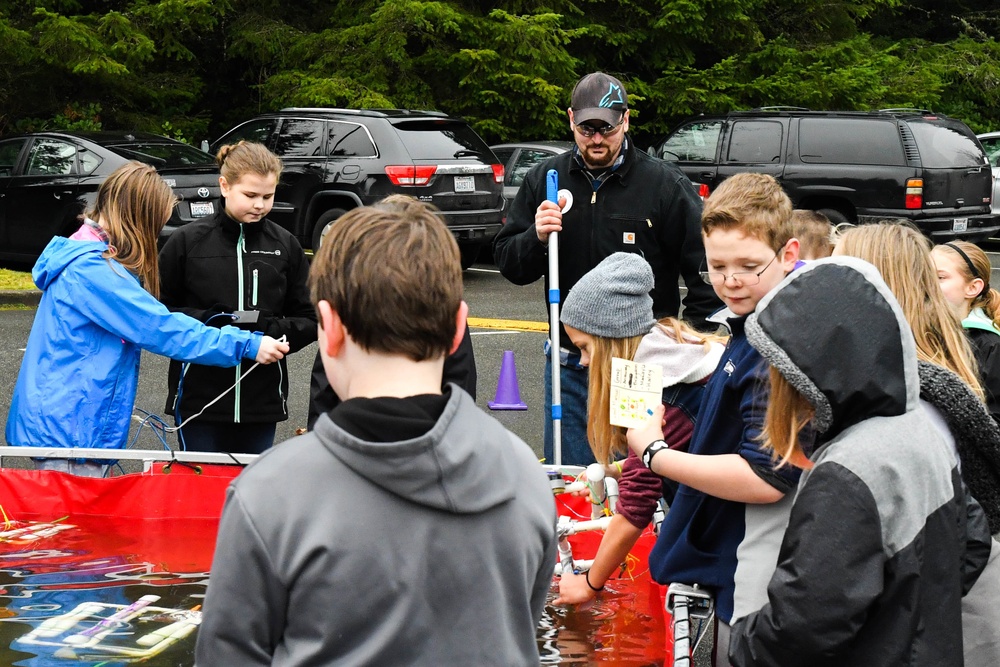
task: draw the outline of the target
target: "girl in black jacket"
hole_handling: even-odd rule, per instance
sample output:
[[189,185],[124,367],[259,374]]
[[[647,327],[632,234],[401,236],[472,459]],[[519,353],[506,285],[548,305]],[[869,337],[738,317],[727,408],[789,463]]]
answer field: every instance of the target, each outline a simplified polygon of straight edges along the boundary
[[[217,157],[225,209],[207,220],[187,224],[174,232],[160,253],[161,301],[170,308],[216,326],[232,324],[278,338],[286,336],[292,353],[315,341],[316,319],[307,288],[308,264],[299,242],[286,230],[265,218],[271,208],[282,165],[280,159],[260,144],[242,141],[221,148]],[[182,447],[194,451],[261,453],[273,444],[276,422],[287,419],[288,375],[286,363],[258,367],[244,377],[253,364],[246,363],[234,370],[170,362],[167,409],[180,423],[197,415],[180,430]],[[212,401],[232,387],[217,403]]]
[[931,253],[937,269],[939,282],[946,299],[959,317],[972,346],[986,398],[987,406],[994,419],[1000,423],[1000,321],[1000,294],[990,286],[991,264],[986,254],[976,245],[961,240],[936,246]]

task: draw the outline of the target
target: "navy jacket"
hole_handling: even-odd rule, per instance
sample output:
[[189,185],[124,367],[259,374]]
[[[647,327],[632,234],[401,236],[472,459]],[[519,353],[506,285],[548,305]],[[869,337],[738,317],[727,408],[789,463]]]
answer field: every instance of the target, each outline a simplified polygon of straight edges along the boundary
[[[740,578],[757,591],[747,591],[755,600],[761,597],[777,557],[777,545],[787,517],[789,502],[787,497],[778,503],[753,506],[714,497],[680,484],[649,560],[652,577],[661,584],[679,583],[697,584],[715,594],[718,618],[728,623],[734,615],[734,600],[737,590],[738,549],[758,563],[770,562]],[[763,450],[758,439],[762,429],[768,393],[767,364],[746,339],[744,331],[745,317],[728,320],[732,334],[719,366],[708,381],[688,452],[702,455],[738,454],[745,458],[755,472],[779,490],[786,492],[795,487],[799,474],[795,468],[786,466],[778,470],[769,452]],[[770,551],[771,555],[755,552],[758,546]],[[754,535],[753,545],[746,539],[748,532]]]

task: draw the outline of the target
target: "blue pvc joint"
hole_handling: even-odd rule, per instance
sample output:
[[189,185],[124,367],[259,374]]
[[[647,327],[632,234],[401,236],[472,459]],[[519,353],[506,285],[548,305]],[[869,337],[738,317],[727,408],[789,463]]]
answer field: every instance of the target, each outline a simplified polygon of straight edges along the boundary
[[548,296],[548,302],[551,304],[556,304],[560,303],[560,291],[557,289],[550,289]]
[[562,412],[561,405],[552,405],[552,418],[561,420]]

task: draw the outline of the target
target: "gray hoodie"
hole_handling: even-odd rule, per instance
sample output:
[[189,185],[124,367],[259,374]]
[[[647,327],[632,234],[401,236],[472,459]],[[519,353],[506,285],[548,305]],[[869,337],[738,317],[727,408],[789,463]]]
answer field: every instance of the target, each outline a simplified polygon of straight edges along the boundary
[[200,667],[268,665],[536,665],[539,661],[535,636],[555,564],[555,503],[544,472],[530,448],[478,408],[465,392],[451,385],[451,397],[434,427],[423,436],[395,443],[368,443],[345,432],[324,414],[313,432],[279,445],[248,467],[230,488],[222,517],[196,654]]

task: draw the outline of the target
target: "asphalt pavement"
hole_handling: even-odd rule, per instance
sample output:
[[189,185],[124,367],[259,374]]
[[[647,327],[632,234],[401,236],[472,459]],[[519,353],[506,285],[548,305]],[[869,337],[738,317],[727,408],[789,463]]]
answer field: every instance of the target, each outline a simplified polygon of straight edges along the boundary
[[[506,327],[492,320],[506,320],[544,322],[547,318],[541,281],[522,287],[509,284],[493,266],[482,264],[464,273],[465,297],[470,306],[470,316],[486,324],[472,328],[473,345],[478,370],[477,403],[530,445],[541,457],[543,420],[543,381],[544,361],[542,350],[545,334],[537,331],[522,331]],[[5,424],[15,383],[35,310],[0,310],[0,424]],[[296,428],[305,427],[308,409],[309,379],[317,348],[314,344],[288,357],[290,379],[289,420],[278,424],[276,441],[281,442],[294,436]],[[136,407],[165,416],[167,359],[143,352]],[[495,397],[504,350],[513,350],[521,399],[529,408],[525,411],[489,411],[486,404]],[[157,448],[161,446],[154,433],[145,428],[136,443],[138,448]],[[171,445],[176,447],[176,439],[170,438]],[[130,439],[137,433],[134,427]]]

